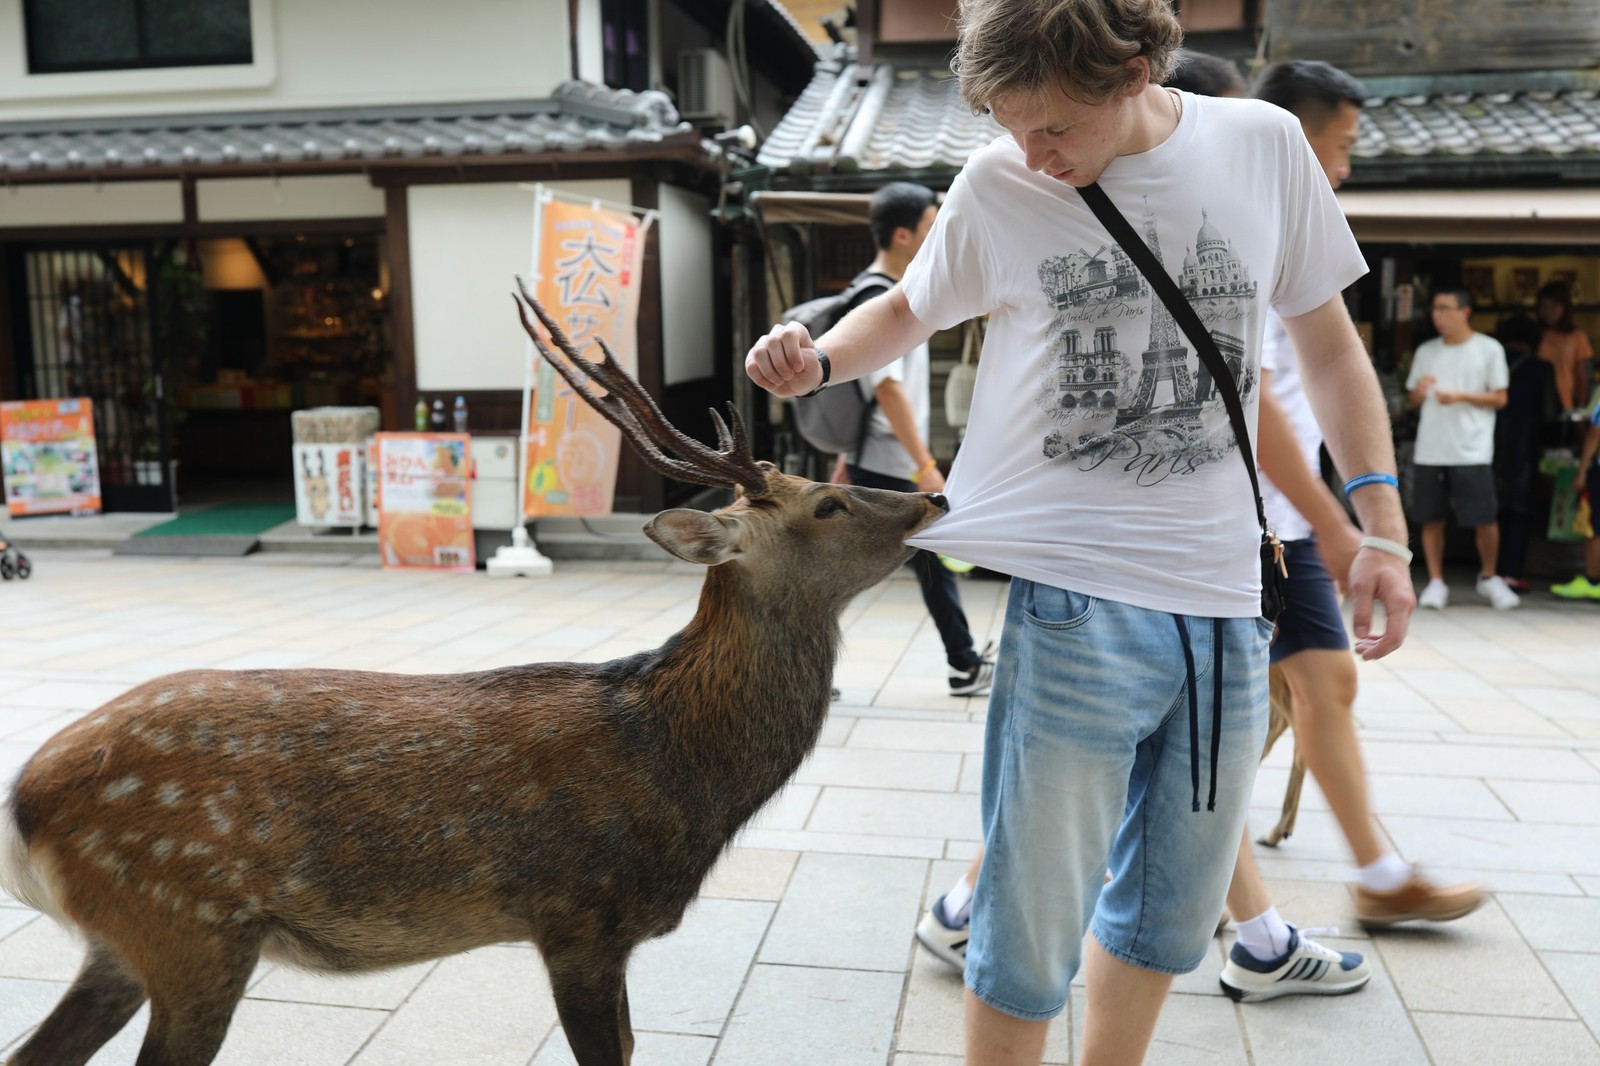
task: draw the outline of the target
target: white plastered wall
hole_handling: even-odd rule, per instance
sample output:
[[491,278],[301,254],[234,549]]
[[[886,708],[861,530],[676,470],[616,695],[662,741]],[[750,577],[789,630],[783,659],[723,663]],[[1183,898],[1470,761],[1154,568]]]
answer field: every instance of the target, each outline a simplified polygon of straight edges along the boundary
[[83,183],[52,185],[12,185],[0,190],[0,228],[76,225],[96,225],[182,223],[183,213],[181,185],[176,181],[152,182]]
[[[566,0],[471,0],[467,3],[430,3],[419,0],[251,0],[253,63],[241,65],[30,75],[26,59],[22,0],[0,0],[0,121],[535,98],[545,97],[571,76]],[[579,21],[587,40],[598,41],[598,0],[581,0]],[[585,50],[598,55],[597,43]]]
[[198,218],[203,222],[382,217],[385,212],[384,190],[375,187],[363,175],[321,175],[290,178],[247,178],[204,180],[196,182],[196,202]]
[[663,382],[669,386],[713,375],[714,314],[712,229],[709,217],[710,199],[667,185],[660,186],[660,230],[663,343]]
[[[530,186],[514,183],[414,186],[407,189],[414,344],[418,390],[426,393],[476,389],[519,389],[523,386],[525,337],[511,299],[515,273],[528,274],[531,268],[534,194]],[[630,202],[630,182],[615,180],[549,183],[551,189],[621,204]]]

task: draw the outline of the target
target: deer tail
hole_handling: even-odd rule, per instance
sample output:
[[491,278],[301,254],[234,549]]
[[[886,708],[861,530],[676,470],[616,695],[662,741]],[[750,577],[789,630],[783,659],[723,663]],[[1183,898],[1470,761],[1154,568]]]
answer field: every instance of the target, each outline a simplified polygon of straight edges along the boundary
[[64,912],[48,871],[35,861],[17,823],[11,799],[7,799],[0,807],[0,889],[27,905],[68,926],[73,924]]

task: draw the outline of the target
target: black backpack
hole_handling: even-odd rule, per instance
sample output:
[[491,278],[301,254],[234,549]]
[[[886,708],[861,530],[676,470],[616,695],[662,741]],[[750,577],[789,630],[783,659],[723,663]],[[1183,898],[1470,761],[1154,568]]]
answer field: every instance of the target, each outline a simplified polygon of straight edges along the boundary
[[[862,382],[853,381],[828,388],[814,396],[791,398],[797,427],[804,440],[821,452],[831,454],[859,451],[877,398],[863,395]],[[810,300],[781,312],[782,322],[799,322],[814,339],[826,332],[858,304],[889,289],[895,281],[886,275],[868,271],[857,276],[843,292]]]

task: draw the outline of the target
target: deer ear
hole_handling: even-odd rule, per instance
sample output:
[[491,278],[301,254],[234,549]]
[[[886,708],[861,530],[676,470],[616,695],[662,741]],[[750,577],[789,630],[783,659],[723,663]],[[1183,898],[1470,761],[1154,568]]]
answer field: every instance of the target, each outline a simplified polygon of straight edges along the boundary
[[690,509],[673,509],[659,513],[645,525],[644,532],[662,548],[684,561],[708,566],[719,564],[739,554],[738,544],[739,528],[737,522],[728,522],[711,513]]

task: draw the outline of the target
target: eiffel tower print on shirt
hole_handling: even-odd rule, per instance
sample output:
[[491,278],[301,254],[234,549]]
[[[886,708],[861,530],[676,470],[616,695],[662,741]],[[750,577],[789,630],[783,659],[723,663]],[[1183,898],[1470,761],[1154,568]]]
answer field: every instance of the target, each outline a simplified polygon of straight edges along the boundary
[[[1042,443],[1045,457],[1092,457],[1123,446],[1183,460],[1181,468],[1189,471],[1236,448],[1227,427],[1211,371],[1196,357],[1169,310],[1153,293],[1118,246],[1049,259],[1038,269],[1042,289],[1057,311],[1050,355],[1042,378],[1038,401],[1055,426]],[[1246,366],[1243,334],[1259,290],[1248,269],[1204,211],[1193,249],[1187,248],[1178,284],[1217,344],[1243,398],[1252,394],[1257,376]],[[1147,209],[1142,220],[1145,241],[1160,261],[1161,249],[1156,218]],[[1136,357],[1122,352],[1120,333],[1144,333],[1145,347]],[[1140,283],[1137,287],[1122,270],[1125,262]],[[1138,328],[1146,318],[1148,331]]]

